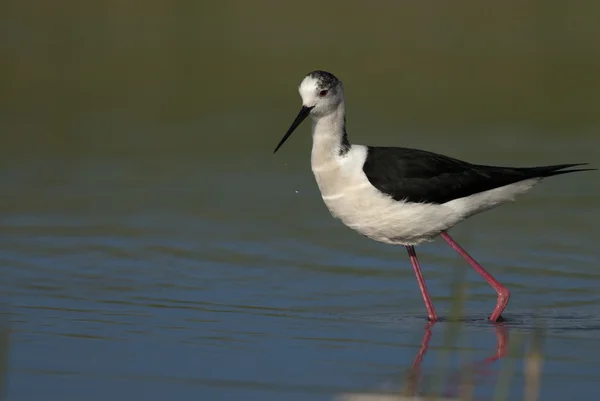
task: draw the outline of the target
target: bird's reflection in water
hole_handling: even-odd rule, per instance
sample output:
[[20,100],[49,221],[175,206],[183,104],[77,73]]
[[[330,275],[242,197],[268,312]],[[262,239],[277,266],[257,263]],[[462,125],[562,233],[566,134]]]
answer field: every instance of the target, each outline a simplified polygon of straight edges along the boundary
[[[473,380],[480,376],[489,374],[488,367],[493,363],[506,355],[509,343],[509,336],[508,329],[505,325],[500,323],[495,325],[496,343],[496,349],[493,355],[491,355],[482,360],[460,368],[458,373],[452,373],[447,381],[447,386],[444,394],[447,399],[454,399],[461,394],[461,385],[469,384],[474,385]],[[408,374],[405,387],[404,396],[415,396],[420,393],[421,381],[421,366],[429,347],[429,343],[432,336],[432,328],[435,323],[430,322],[426,325],[424,334],[419,351],[414,360]],[[471,373],[471,380],[464,381],[465,372]]]
[[[335,400],[354,401],[397,401],[438,400],[436,401],[471,399],[472,391],[476,382],[484,375],[489,376],[490,372],[488,367],[506,355],[509,343],[509,334],[508,329],[503,323],[495,324],[495,334],[497,339],[495,352],[484,359],[459,368],[457,373],[453,373],[445,379],[445,391],[440,396],[424,395],[428,393],[427,389],[422,389],[422,367],[433,333],[434,321],[426,324],[422,341],[418,352],[410,368],[402,390],[394,393],[389,392],[381,393],[348,393],[337,396]],[[470,373],[465,376],[465,372]]]

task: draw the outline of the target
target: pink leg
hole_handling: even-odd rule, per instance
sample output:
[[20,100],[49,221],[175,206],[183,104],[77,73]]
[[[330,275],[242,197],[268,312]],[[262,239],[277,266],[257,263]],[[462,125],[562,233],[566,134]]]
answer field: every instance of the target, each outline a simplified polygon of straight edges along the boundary
[[428,292],[424,278],[422,274],[418,260],[413,246],[406,246],[409,255],[422,295],[425,305],[427,309],[428,315],[429,320],[434,322],[438,320],[431,300]]
[[448,244],[472,266],[487,282],[498,294],[497,304],[490,318],[493,321],[502,321],[501,313],[503,312],[507,305],[510,297],[510,293],[508,289],[501,284],[477,262],[443,230],[440,235]]

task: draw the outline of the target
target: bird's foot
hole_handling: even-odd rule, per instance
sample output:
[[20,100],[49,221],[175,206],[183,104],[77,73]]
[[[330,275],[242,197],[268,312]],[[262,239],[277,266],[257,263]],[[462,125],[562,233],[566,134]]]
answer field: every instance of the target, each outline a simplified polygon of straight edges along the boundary
[[495,320],[490,317],[489,319],[491,322],[498,323],[504,322],[505,320],[502,315],[499,315]]
[[434,323],[439,321],[439,319],[435,311],[432,307],[431,310],[428,310],[428,316],[427,318],[428,322]]

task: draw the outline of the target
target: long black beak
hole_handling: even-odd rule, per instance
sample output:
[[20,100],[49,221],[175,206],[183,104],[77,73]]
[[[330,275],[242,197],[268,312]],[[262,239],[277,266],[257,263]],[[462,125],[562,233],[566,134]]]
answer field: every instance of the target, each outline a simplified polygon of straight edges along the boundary
[[273,153],[275,154],[277,151],[289,137],[293,132],[309,114],[312,109],[315,106],[311,107],[303,106],[295,119],[288,130],[275,149]]

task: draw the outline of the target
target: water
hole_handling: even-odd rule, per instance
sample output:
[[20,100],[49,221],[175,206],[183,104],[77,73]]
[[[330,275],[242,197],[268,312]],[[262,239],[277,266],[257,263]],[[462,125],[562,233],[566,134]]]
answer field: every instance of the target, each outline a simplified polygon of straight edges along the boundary
[[[237,399],[331,399],[335,394],[399,388],[420,347],[425,330],[425,311],[404,249],[372,243],[331,220],[322,205],[308,168],[286,169],[285,152],[268,168],[260,165],[250,171],[210,170],[202,160],[177,160],[147,173],[143,161],[91,158],[62,163],[58,160],[21,162],[3,170],[4,193],[13,195],[3,199],[1,255],[3,291],[10,331],[9,399],[124,399],[132,397],[222,400]],[[509,339],[524,337],[527,343],[537,324],[545,328],[543,381],[543,398],[560,400],[572,393],[591,393],[597,387],[600,325],[597,231],[592,223],[599,189],[589,185],[594,176],[586,173],[547,181],[520,202],[478,217],[456,231],[456,237],[514,292],[506,316]],[[471,271],[467,271],[468,294],[458,342],[449,347],[460,356],[449,364],[455,375],[459,367],[496,354],[496,328],[484,320],[494,306],[494,293]],[[452,303],[451,287],[457,270],[466,272],[466,265],[440,241],[419,248],[429,286],[443,321],[433,326],[431,344],[422,367],[425,376],[436,377]],[[521,364],[517,358],[512,391],[521,394]],[[498,377],[491,376],[476,391],[489,395]],[[498,376],[504,359],[487,368]]]
[[[0,12],[4,55],[0,96],[0,371],[7,400],[119,400],[142,399],[259,400],[334,400],[381,392],[458,395],[463,373],[472,371],[476,399],[491,399],[497,387],[515,400],[539,386],[542,400],[594,399],[598,389],[600,349],[599,188],[596,171],[551,178],[515,203],[473,218],[453,230],[453,237],[513,292],[501,326],[485,321],[495,303],[495,293],[441,240],[416,248],[441,322],[427,327],[424,308],[405,249],[366,240],[332,219],[322,203],[309,168],[308,124],[303,125],[274,157],[272,151],[301,106],[295,89],[304,74],[315,68],[328,68],[344,80],[348,98],[350,139],[359,143],[414,146],[481,163],[532,165],[587,161],[599,168],[600,144],[598,113],[598,8],[555,3],[553,8],[531,3],[490,12],[468,5],[433,8],[427,5],[349,6],[304,3],[305,11],[318,9],[312,30],[295,6],[144,2],[128,7],[105,2],[86,5],[65,1],[65,6],[40,11],[16,2]],[[543,356],[540,376],[535,375],[535,356]],[[463,306],[457,304],[461,284],[465,284]]]

